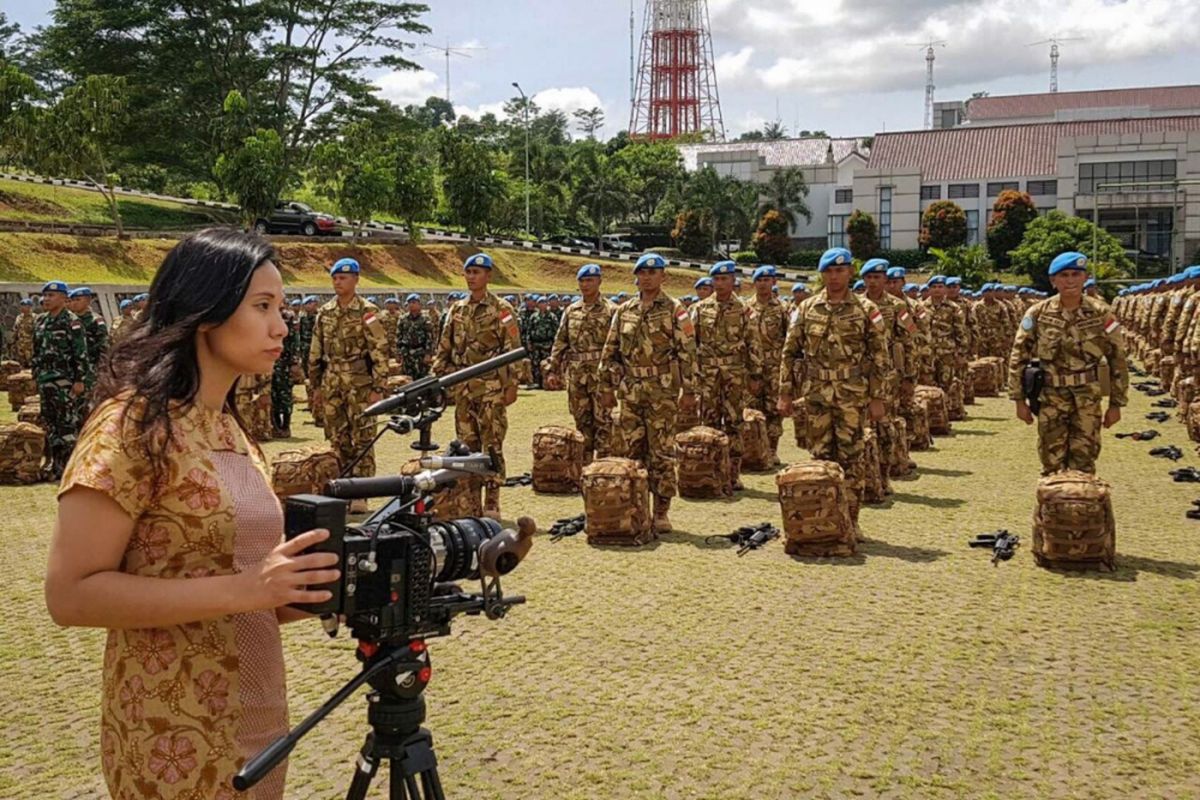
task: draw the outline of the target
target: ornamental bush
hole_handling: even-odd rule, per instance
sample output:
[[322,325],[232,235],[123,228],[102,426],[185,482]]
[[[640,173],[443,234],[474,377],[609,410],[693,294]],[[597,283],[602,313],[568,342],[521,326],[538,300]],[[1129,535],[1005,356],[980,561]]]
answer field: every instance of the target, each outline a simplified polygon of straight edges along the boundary
[[848,238],[850,251],[855,259],[862,261],[875,257],[879,250],[878,228],[871,214],[855,209],[848,219],[845,228]]
[[1008,270],[1011,266],[1010,251],[1019,246],[1023,238],[1028,224],[1037,218],[1037,209],[1029,194],[1012,190],[1004,190],[997,198],[993,206],[993,217],[987,228],[987,245],[989,254],[999,270]]
[[920,236],[920,243],[923,248],[932,248],[948,249],[966,244],[968,235],[966,215],[962,208],[952,201],[942,200],[931,203],[922,216],[922,226]]
[[785,217],[776,210],[766,211],[760,220],[757,230],[752,239],[752,245],[761,263],[769,263],[774,264],[785,263],[791,251],[791,241],[789,233],[789,224]]

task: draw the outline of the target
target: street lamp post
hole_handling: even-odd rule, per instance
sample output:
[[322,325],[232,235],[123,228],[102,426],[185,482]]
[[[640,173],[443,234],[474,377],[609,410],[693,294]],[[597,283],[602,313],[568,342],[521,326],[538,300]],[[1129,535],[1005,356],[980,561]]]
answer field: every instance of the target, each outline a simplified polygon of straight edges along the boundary
[[518,83],[514,81],[512,85],[521,95],[524,107],[525,147],[525,228],[527,234],[531,234],[530,213],[530,140],[529,117],[529,101]]

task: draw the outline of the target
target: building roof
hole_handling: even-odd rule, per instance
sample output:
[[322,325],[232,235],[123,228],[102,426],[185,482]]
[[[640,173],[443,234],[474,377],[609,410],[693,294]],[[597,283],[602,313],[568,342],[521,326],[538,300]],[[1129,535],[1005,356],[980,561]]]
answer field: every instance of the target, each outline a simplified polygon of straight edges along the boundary
[[972,121],[1041,118],[1054,118],[1057,112],[1084,109],[1144,108],[1153,113],[1200,109],[1200,85],[1172,86],[1031,94],[973,98],[967,102],[966,118]]
[[865,157],[868,151],[862,138],[815,138],[788,139],[769,141],[748,141],[717,143],[687,144],[678,146],[688,172],[697,170],[700,154],[706,154],[751,151],[764,158],[767,167],[800,167],[826,164],[829,147],[832,142],[833,154],[833,163],[837,163],[856,150]]
[[887,133],[880,133],[874,138],[867,169],[919,168],[926,181],[1049,176],[1057,174],[1056,153],[1060,138],[1094,135],[1175,131],[1200,131],[1200,116],[1187,116],[986,126]]

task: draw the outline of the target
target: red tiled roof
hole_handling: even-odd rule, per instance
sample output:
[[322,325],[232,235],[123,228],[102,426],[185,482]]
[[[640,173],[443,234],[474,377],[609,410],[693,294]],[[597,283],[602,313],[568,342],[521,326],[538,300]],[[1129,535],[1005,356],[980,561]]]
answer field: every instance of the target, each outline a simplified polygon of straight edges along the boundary
[[920,168],[926,181],[1000,178],[1024,176],[1054,176],[1057,172],[1056,155],[1058,139],[1065,137],[1114,134],[1177,131],[1200,131],[1200,116],[1189,116],[987,126],[876,134],[871,150],[867,169]]
[[975,121],[1005,119],[1023,119],[1054,116],[1056,111],[1095,108],[1144,107],[1157,112],[1200,109],[1200,85],[1152,87],[985,97],[968,100],[967,119]]
[[832,145],[834,164],[856,151],[865,156],[867,149],[862,138],[838,138],[810,137],[806,138],[765,141],[748,141],[716,143],[685,144],[678,147],[688,171],[696,171],[701,156],[718,153],[753,151],[765,159],[766,165],[770,167],[810,166],[824,164]]

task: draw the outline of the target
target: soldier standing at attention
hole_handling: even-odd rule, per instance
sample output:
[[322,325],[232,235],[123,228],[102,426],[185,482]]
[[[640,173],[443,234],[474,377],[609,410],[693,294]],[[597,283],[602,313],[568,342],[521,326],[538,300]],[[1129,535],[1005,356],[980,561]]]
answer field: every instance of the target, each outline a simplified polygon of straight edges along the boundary
[[19,363],[23,369],[31,366],[33,351],[33,336],[35,319],[33,315],[33,300],[26,298],[20,299],[19,313],[14,324],[11,342],[10,354],[11,358]]
[[79,320],[83,327],[85,338],[87,358],[87,369],[85,375],[85,392],[77,398],[79,425],[87,418],[91,392],[96,380],[100,362],[108,342],[108,329],[105,321],[91,310],[91,303],[96,294],[88,287],[80,287],[71,291],[68,297],[68,308]]
[[403,366],[403,372],[415,380],[426,376],[432,358],[435,342],[432,324],[422,310],[422,304],[418,294],[412,293],[406,297],[407,312],[398,322],[396,330],[396,350]]
[[63,281],[50,281],[43,286],[42,303],[45,313],[38,316],[34,327],[32,369],[38,389],[42,416],[46,424],[46,453],[49,461],[48,476],[51,480],[59,480],[74,447],[80,424],[78,413],[80,397],[84,396],[86,380],[88,376],[87,346],[82,323],[67,307],[69,288]]
[[398,296],[388,296],[384,302],[384,310],[381,316],[388,342],[388,354],[389,360],[399,360],[397,345],[397,333],[398,325],[403,314]]
[[[322,306],[318,312],[309,357],[310,379],[315,389],[314,402],[322,407],[325,432],[344,469],[362,453],[349,475],[356,477],[369,477],[375,475],[375,459],[372,444],[376,429],[375,420],[362,418],[362,410],[381,399],[386,389],[387,365],[385,331],[378,317],[379,309],[356,295],[360,269],[358,262],[351,258],[342,258],[330,270],[335,298]],[[368,508],[365,500],[351,501],[350,513],[364,513]]]
[[763,362],[763,378],[758,392],[751,398],[751,406],[765,414],[773,464],[777,466],[781,463],[778,457],[778,444],[783,431],[782,418],[778,410],[778,372],[788,327],[788,311],[776,295],[777,287],[777,271],[774,266],[766,265],[757,268],[753,274],[755,296],[751,306],[757,317],[757,326]]
[[[1021,322],[1011,352],[1009,364],[1009,392],[1016,405],[1016,417],[1027,424],[1033,424],[1033,416],[1022,389],[1022,374],[1028,362],[1037,359],[1045,372],[1038,421],[1038,448],[1045,476],[1067,468],[1092,473],[1101,448],[1100,427],[1109,428],[1121,420],[1121,409],[1127,402],[1129,376],[1120,325],[1105,303],[1083,295],[1088,259],[1079,252],[1065,252],[1054,259],[1049,268],[1050,281],[1059,294],[1030,306]],[[1102,359],[1107,361],[1111,375],[1108,408],[1101,414],[1102,392],[1099,373]]]
[[309,368],[308,363],[318,310],[318,298],[314,295],[308,295],[303,298],[298,327],[298,355],[304,374],[308,376]]
[[[437,375],[444,376],[520,347],[519,331],[514,308],[487,289],[494,265],[490,255],[479,253],[465,260],[464,270],[469,296],[451,305],[439,342],[432,369]],[[508,426],[507,408],[517,400],[517,373],[515,365],[508,365],[478,378],[453,386],[456,436],[472,450],[493,455],[497,473],[489,477],[485,486],[484,515],[500,520],[500,490],[506,470],[503,448]]]
[[[818,269],[824,280],[824,288],[797,308],[792,317],[779,370],[779,405],[781,414],[791,415],[794,397],[806,404],[808,448],[814,459],[838,462],[845,472],[855,527],[865,479],[862,460],[863,448],[864,408],[873,422],[883,419],[886,413],[886,379],[891,366],[887,346],[884,316],[874,303],[849,291],[853,257],[846,248],[831,248],[822,255]],[[803,381],[796,386],[794,368],[798,359],[804,362]]]
[[947,298],[946,277],[942,275],[933,275],[928,282],[929,299],[927,303],[929,318],[929,330],[932,358],[932,367],[934,384],[943,390],[949,399],[956,375],[960,344],[957,338],[961,332],[958,310]]
[[530,323],[529,340],[531,349],[530,353],[533,370],[533,382],[539,389],[544,387],[544,377],[542,373],[542,363],[549,357],[558,329],[558,317],[550,307],[550,301],[544,296],[538,299],[538,309]]
[[616,306],[600,294],[602,274],[599,264],[587,264],[578,271],[577,279],[583,297],[566,308],[549,357],[549,372],[544,377],[551,391],[562,388],[565,369],[569,408],[577,428],[584,437],[584,461],[608,456],[611,450],[611,411],[601,403],[600,396],[604,385],[600,371],[601,355]]
[[696,292],[697,302],[705,300],[714,293],[714,284],[711,276],[705,276],[700,278],[695,282],[693,287]]
[[709,268],[714,287],[713,295],[695,304],[690,311],[697,345],[697,390],[700,400],[700,416],[704,425],[726,433],[730,441],[731,479],[730,492],[742,490],[740,471],[743,448],[742,433],[745,410],[761,388],[763,361],[757,318],[754,310],[734,294],[737,267],[733,261],[722,261]]
[[119,333],[129,325],[132,320],[133,304],[132,299],[127,298],[120,301],[118,306],[119,310],[119,316],[110,327],[110,340],[115,342]]
[[911,403],[915,391],[916,379],[915,338],[916,324],[910,313],[906,302],[891,295],[887,288],[890,263],[883,259],[872,259],[863,264],[860,274],[865,286],[865,297],[876,305],[884,317],[884,328],[888,338],[891,366],[888,373],[886,393],[887,417],[874,423],[883,459],[898,468],[902,466],[895,460],[900,447],[895,419],[900,416],[902,407]]
[[657,253],[644,253],[635,264],[634,275],[640,292],[617,308],[607,335],[601,359],[600,372],[607,384],[601,400],[610,410],[620,400],[620,409],[614,423],[614,454],[642,461],[649,474],[649,487],[654,496],[653,527],[656,532],[670,532],[669,507],[677,489],[674,434],[677,410],[691,411],[696,408],[694,327],[684,306],[661,291],[665,277],[666,259]]
[[[282,353],[275,363],[271,376],[270,399],[271,421],[271,434],[273,438],[291,438],[290,424],[294,404],[293,389],[295,374],[299,356],[299,322],[295,309],[287,308],[282,311],[282,316],[287,328],[287,333],[282,341]],[[239,382],[248,378],[244,376]]]

